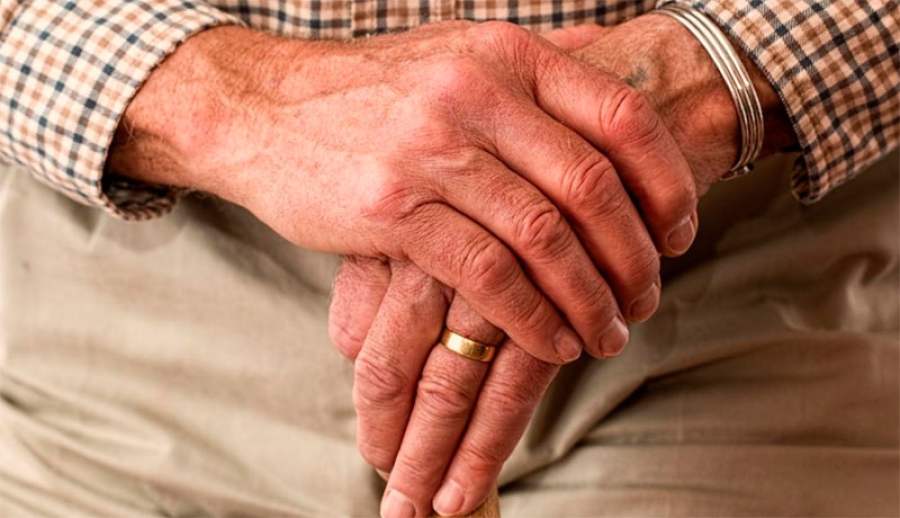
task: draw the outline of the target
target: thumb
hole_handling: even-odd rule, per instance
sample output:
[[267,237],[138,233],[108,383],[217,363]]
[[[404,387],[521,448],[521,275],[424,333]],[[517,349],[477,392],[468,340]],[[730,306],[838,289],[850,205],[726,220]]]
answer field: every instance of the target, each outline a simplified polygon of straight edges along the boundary
[[590,24],[579,25],[579,26],[557,29],[542,33],[541,36],[553,44],[565,51],[570,52],[580,49],[593,43],[611,28],[598,25]]

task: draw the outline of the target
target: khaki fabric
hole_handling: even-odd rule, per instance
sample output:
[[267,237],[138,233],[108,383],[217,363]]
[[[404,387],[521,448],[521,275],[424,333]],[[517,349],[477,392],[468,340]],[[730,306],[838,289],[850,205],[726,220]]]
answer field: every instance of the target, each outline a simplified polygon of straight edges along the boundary
[[[330,285],[337,258],[293,248],[240,209],[213,199],[188,198],[167,218],[142,224],[127,224],[71,202],[12,168],[0,171],[0,516],[375,516],[382,484],[355,452],[355,418],[350,395],[352,368],[329,344],[326,321]],[[660,312],[648,323],[632,326],[632,342],[620,358],[604,362],[586,359],[562,370],[502,475],[502,516],[900,516],[900,303],[898,297],[900,242],[900,167],[896,153],[813,207],[800,206],[789,195],[790,157],[769,161],[751,176],[715,187],[700,207],[701,237],[689,256],[667,263]]]

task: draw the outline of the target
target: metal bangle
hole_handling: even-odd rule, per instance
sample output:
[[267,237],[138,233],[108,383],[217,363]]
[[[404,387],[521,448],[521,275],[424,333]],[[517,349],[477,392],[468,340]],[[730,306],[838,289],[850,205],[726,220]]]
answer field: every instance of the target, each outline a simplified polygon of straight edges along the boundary
[[690,6],[674,3],[670,0],[663,0],[657,4],[657,12],[677,20],[693,34],[709,55],[724,81],[736,106],[741,134],[741,149],[734,165],[722,178],[727,179],[738,177],[751,170],[751,163],[760,155],[764,137],[764,129],[762,105],[749,75],[740,58],[722,31],[707,17],[698,10]]

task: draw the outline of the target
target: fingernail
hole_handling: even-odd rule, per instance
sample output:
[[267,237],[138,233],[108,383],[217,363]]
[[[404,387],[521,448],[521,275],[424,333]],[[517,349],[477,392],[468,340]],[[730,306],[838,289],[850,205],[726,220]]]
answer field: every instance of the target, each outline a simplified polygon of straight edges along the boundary
[[657,308],[659,301],[660,291],[660,287],[654,283],[632,304],[630,311],[631,320],[639,322],[642,322],[650,318]]
[[576,334],[570,329],[562,326],[555,336],[554,341],[554,347],[561,361],[567,363],[577,359],[580,355],[583,348],[583,344]]
[[376,470],[376,471],[381,478],[386,481],[389,479],[390,473],[383,470],[377,469]]
[[460,487],[454,481],[450,480],[443,485],[439,490],[436,495],[433,502],[434,510],[439,514],[443,516],[456,516],[464,503],[464,495]]
[[695,225],[690,215],[682,220],[670,234],[667,239],[667,243],[671,251],[676,254],[681,254],[688,250],[693,242],[695,235]]
[[415,518],[416,512],[414,505],[405,495],[395,490],[388,490],[382,502],[380,511],[382,518]]
[[613,322],[601,336],[600,341],[600,349],[606,357],[613,357],[618,355],[625,347],[628,341],[629,333],[627,326],[621,316],[617,315]]

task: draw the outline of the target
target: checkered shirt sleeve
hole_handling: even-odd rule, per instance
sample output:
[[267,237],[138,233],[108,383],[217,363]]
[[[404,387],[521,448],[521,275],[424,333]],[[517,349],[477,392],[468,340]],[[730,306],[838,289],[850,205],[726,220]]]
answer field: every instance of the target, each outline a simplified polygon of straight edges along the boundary
[[0,0],[0,160],[20,164],[39,179],[78,201],[106,209],[127,219],[144,219],[164,212],[174,203],[175,194],[164,188],[131,184],[123,180],[102,182],[107,152],[117,125],[128,103],[157,63],[193,33],[222,23],[240,23],[237,19],[202,2],[183,0],[158,0],[146,1],[104,0],[82,1],[46,0],[15,1]]
[[[656,0],[83,0],[0,0],[0,160],[22,165],[40,179],[80,202],[95,205],[125,219],[145,219],[168,211],[176,194],[164,188],[132,183],[103,171],[108,147],[127,104],[156,65],[192,34],[215,25],[241,23],[274,33],[306,38],[349,39],[375,35],[448,19],[505,20],[538,31],[586,23],[615,24],[650,10]],[[900,132],[900,65],[898,61],[898,0],[858,1],[754,0],[677,0],[695,5],[709,15],[760,65],[784,100],[801,141],[803,153],[794,178],[794,191],[802,201],[815,201],[896,145]]]
[[854,176],[900,143],[900,0],[711,0],[705,1],[677,0],[698,8],[713,19],[762,70],[781,98],[791,119],[803,153],[796,165],[792,181],[793,194],[802,202],[812,203]]

